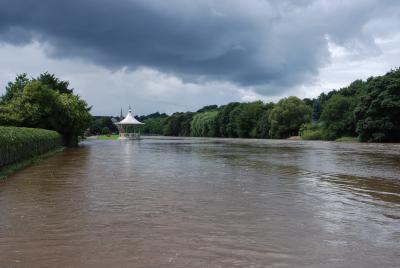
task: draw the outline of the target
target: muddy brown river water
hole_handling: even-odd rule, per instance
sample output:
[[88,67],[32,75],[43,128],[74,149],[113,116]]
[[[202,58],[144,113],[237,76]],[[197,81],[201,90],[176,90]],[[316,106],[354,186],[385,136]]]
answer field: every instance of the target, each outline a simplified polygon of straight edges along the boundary
[[16,173],[0,183],[0,267],[400,267],[400,145],[269,140],[175,139],[145,139],[141,141],[87,141],[80,148],[70,149]]

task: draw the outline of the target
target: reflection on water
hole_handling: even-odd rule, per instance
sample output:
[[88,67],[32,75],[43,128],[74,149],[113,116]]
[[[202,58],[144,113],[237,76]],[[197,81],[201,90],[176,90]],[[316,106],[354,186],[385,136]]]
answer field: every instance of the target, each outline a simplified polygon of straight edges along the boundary
[[147,139],[140,141],[91,141],[76,149],[71,149],[19,172],[0,184],[0,257],[1,267],[251,267],[400,267],[400,146],[388,144],[348,144],[325,142],[201,139]]

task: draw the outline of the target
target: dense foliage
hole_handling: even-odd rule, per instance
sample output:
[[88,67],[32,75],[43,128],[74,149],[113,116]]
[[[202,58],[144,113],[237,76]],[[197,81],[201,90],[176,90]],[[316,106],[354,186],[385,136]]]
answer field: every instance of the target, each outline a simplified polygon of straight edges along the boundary
[[355,118],[357,122],[357,134],[358,132],[361,141],[376,141],[381,142],[396,141],[400,141],[400,68],[381,77],[372,78],[367,81],[365,88],[365,92],[361,97],[359,102],[355,110]]
[[61,146],[62,142],[62,138],[60,134],[54,131],[39,129],[12,127],[4,127],[0,126],[0,167],[36,156]]
[[298,132],[301,125],[310,122],[312,110],[305,102],[296,97],[289,97],[279,101],[274,107],[269,115],[269,119],[271,127],[270,132],[270,136],[273,138],[286,138],[290,136],[294,136],[298,135]]
[[[150,135],[211,137],[242,138],[284,138],[299,135],[304,139],[336,140],[344,137],[348,140],[353,140],[357,137],[360,141],[393,142],[400,141],[400,68],[389,72],[383,76],[370,78],[365,81],[357,80],[346,87],[321,94],[316,98],[302,100],[296,97],[285,98],[276,103],[264,103],[260,101],[245,103],[233,102],[222,106],[210,105],[204,107],[195,112],[177,112],[171,115],[160,113],[138,116],[138,120],[145,123],[141,128],[142,133]],[[61,81],[52,75],[45,73],[36,78],[29,79],[25,74],[17,76],[14,82],[10,82],[6,88],[6,92],[0,100],[0,124],[17,126],[36,127],[56,130],[63,134],[64,139],[76,144],[76,137],[82,133],[90,122],[89,134],[95,135],[116,133],[117,129],[113,121],[123,119],[109,116],[96,116],[90,119],[88,105],[73,94],[73,90],[68,88],[68,82]]]
[[91,135],[95,135],[104,134],[104,135],[118,132],[117,126],[115,125],[110,116],[93,116],[89,131]]
[[191,134],[191,122],[194,115],[194,113],[190,112],[182,113],[184,112],[178,112],[173,114],[166,119],[165,124],[163,128],[163,134],[167,136],[190,136]]
[[[170,116],[163,114],[158,114],[158,116],[151,115],[148,117],[142,116],[137,118],[145,123],[143,130],[144,134],[154,134],[172,136],[220,137],[239,138],[268,138],[272,136],[270,129],[271,122],[269,116],[274,107],[273,103],[264,103],[260,101],[246,103],[231,103],[219,107],[216,105],[210,105],[202,108],[195,113],[191,112],[185,112],[175,113]],[[309,109],[306,109],[303,117],[309,118]],[[298,129],[303,121],[293,131],[297,136]],[[300,114],[297,111],[296,115]],[[302,103],[302,101],[296,98],[298,100]],[[277,136],[280,134],[274,134]]]
[[209,111],[211,112],[206,112],[198,113],[194,116],[192,121],[191,124],[191,136],[209,137],[213,137],[217,135],[216,130],[217,132],[216,121],[216,120],[218,113],[217,111]]
[[[339,90],[333,90],[326,94],[322,93],[318,98],[314,100],[313,119],[318,125],[312,129],[308,128],[306,132],[307,137],[314,136],[322,139],[333,140],[342,137],[358,137],[360,141],[385,142],[400,142],[400,69],[395,69],[382,76],[371,77],[365,81],[357,80],[350,84],[350,85]],[[312,135],[313,131],[319,132]]]
[[357,80],[346,87],[321,94],[316,99],[300,99],[296,97],[285,98],[276,103],[264,103],[260,101],[247,103],[233,102],[223,106],[211,105],[203,107],[196,112],[175,113],[170,116],[157,113],[138,118],[145,123],[144,133],[151,134],[180,136],[262,138],[285,138],[292,136],[300,135],[305,139],[316,139],[333,140],[343,137],[358,137],[362,141],[400,141],[400,68],[379,77],[372,77],[365,81]]
[[354,110],[357,103],[355,97],[346,97],[342,95],[333,95],[326,103],[320,117],[322,122],[324,122],[324,126],[326,130],[327,135],[326,139],[334,139],[338,137],[345,136],[356,136],[355,128],[356,124],[354,113]]
[[53,75],[45,73],[36,78],[27,78],[26,74],[18,75],[14,82],[9,82],[6,88],[6,93],[1,97],[0,106],[0,125],[7,126],[13,126],[39,128],[54,130],[62,134],[64,144],[68,146],[76,146],[78,142],[78,138],[89,126],[92,119],[87,103],[78,96],[73,94],[73,90],[68,88],[69,83],[66,81],[61,81]]

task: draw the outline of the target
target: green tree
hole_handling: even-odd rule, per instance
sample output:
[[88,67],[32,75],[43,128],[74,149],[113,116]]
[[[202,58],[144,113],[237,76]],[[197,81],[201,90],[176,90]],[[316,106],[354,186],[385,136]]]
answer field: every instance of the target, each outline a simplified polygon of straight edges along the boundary
[[78,136],[82,134],[90,125],[91,120],[90,109],[85,101],[81,100],[79,96],[67,93],[60,94],[59,92],[50,88],[41,82],[36,80],[32,80],[27,83],[21,92],[14,94],[12,98],[0,105],[0,125],[5,125],[41,128],[55,130],[62,134],[64,142],[67,146],[76,146],[78,142]]
[[303,101],[305,104],[311,107],[313,106],[313,100],[312,100],[308,98],[304,98]]
[[5,87],[6,91],[4,95],[0,98],[0,104],[4,104],[9,101],[15,96],[21,93],[26,85],[30,82],[29,78],[28,78],[26,73],[24,73],[16,76],[15,81],[11,82],[8,82],[7,86]]
[[354,115],[354,110],[357,103],[355,97],[346,97],[338,94],[331,97],[326,103],[323,111],[321,115],[321,120],[323,124],[328,139],[334,139],[338,138],[342,136],[357,136],[356,131],[356,123]]
[[67,94],[72,94],[74,90],[69,88],[69,81],[63,81],[58,78],[53,74],[48,74],[50,73],[46,72],[42,74],[41,74],[35,79],[32,80],[38,81],[52,89],[57,91],[62,94],[64,93]]
[[365,94],[365,89],[367,84],[368,83],[361,80],[355,80],[347,87],[341,88],[337,93],[340,95],[347,97],[353,97],[360,96],[364,94]]
[[311,118],[311,108],[298,98],[292,96],[281,100],[277,103],[271,111],[269,115],[270,126],[270,136],[273,138],[286,138],[290,136],[298,135],[299,129],[302,124],[310,122]]
[[137,119],[138,120],[142,122],[143,122],[149,119],[158,118],[165,118],[169,116],[167,114],[163,113],[155,112],[157,113],[154,113],[147,115],[138,116]]
[[163,129],[165,128],[167,119],[168,119],[168,116],[162,116],[158,117],[155,117],[149,118],[143,121],[145,124],[143,127],[143,133],[146,134],[153,134],[162,135],[163,133]]
[[208,112],[198,113],[194,116],[192,121],[191,122],[191,136],[204,137],[214,137],[216,136],[217,128],[217,124],[216,120],[218,113],[218,111],[210,111]]
[[190,136],[190,124],[192,120],[194,113],[190,112],[178,112],[173,114],[167,119],[167,120],[163,130],[163,134],[167,136]]
[[399,69],[393,70],[382,76],[368,79],[365,88],[365,92],[355,110],[355,118],[357,122],[357,132],[359,135],[361,141],[389,142],[400,141],[400,67]]
[[59,100],[59,104],[56,108],[56,112],[57,116],[53,119],[53,129],[61,133],[67,146],[77,146],[78,142],[78,136],[82,136],[84,132],[90,125],[91,120],[90,109],[85,101],[79,98],[79,96],[70,94],[60,94]]
[[31,81],[23,88],[22,92],[13,95],[11,99],[1,106],[2,112],[2,120],[1,124],[4,125],[22,126],[26,127],[51,129],[52,124],[53,114],[58,103],[59,94],[53,90],[36,81]]
[[196,113],[200,113],[212,111],[218,110],[218,106],[216,105],[207,105],[209,106],[205,106],[197,111]]
[[255,138],[270,138],[270,129],[271,127],[269,117],[270,113],[274,106],[275,105],[271,102],[272,103],[265,104],[265,109],[262,114],[260,118],[257,122],[256,129],[255,127],[256,134]]
[[94,117],[93,117],[91,122],[90,129],[90,134],[96,135],[101,133],[101,131],[103,127],[102,120],[98,118]]
[[228,122],[225,128],[226,134],[227,132],[227,137],[231,138],[235,138],[239,137],[239,135],[237,131],[238,129],[238,119],[240,115],[242,112],[242,108],[239,103],[239,105],[229,112]]
[[243,138],[257,138],[257,124],[267,107],[260,101],[255,102],[247,103],[243,103],[236,107],[231,113],[230,123],[233,131],[233,136]]
[[233,102],[226,105],[220,107],[220,111],[217,117],[218,132],[218,136],[223,137],[233,137],[232,122],[231,124],[230,120],[235,117],[233,116],[230,115],[233,110],[238,106],[241,104],[238,102]]

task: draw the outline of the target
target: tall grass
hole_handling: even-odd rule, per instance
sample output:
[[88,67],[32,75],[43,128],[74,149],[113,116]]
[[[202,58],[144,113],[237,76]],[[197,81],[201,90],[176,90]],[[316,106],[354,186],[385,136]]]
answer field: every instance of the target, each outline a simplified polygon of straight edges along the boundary
[[4,166],[16,163],[45,153],[62,146],[62,138],[60,134],[54,131],[41,129],[14,127],[4,127],[0,126],[0,169]]

